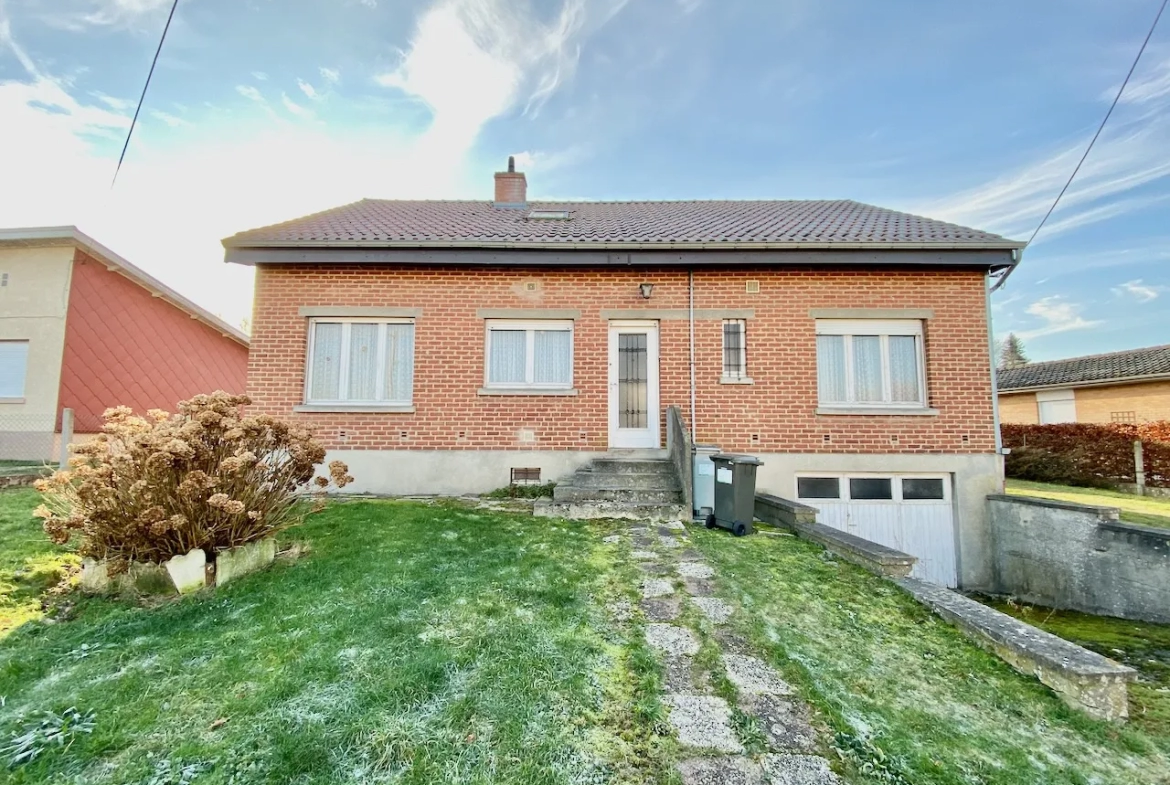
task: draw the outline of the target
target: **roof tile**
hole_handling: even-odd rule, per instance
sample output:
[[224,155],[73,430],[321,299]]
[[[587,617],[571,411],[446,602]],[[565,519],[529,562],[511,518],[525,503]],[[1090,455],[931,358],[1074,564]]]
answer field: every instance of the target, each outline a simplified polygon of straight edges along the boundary
[[1152,347],[1031,364],[1016,368],[997,370],[998,388],[1001,392],[1051,386],[1072,386],[1085,383],[1097,383],[1137,377],[1170,375],[1170,344]]
[[[846,200],[614,202],[532,202],[524,209],[497,207],[485,201],[408,201],[367,199],[297,219],[236,234],[223,242],[228,247],[334,244],[407,245],[414,243],[433,245],[600,243],[690,244],[721,243],[925,244],[1005,247],[1022,246],[1001,236],[936,220]],[[569,219],[529,219],[532,209],[569,211]]]

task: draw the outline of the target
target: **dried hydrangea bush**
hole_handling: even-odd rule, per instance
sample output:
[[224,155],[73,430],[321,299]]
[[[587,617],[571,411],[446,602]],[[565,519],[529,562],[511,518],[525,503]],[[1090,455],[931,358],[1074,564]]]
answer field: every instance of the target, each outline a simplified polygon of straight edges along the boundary
[[328,464],[328,477],[314,476],[326,453],[309,431],[267,415],[243,415],[250,398],[219,391],[180,402],[177,415],[153,409],[143,418],[124,406],[106,410],[102,432],[93,440],[73,447],[68,468],[36,483],[44,502],[36,511],[50,539],[62,545],[77,537],[80,555],[108,561],[111,575],[122,573],[131,561],[160,563],[198,548],[212,555],[218,551],[256,541],[301,522],[305,513],[303,490],[318,494],[353,482],[341,460]]

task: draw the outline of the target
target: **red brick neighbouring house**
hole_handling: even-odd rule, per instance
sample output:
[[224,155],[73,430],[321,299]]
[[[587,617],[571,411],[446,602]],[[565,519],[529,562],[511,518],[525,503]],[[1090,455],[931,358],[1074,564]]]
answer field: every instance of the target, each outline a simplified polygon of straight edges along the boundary
[[240,393],[245,389],[249,337],[153,278],[72,226],[0,230],[0,376],[0,457],[43,460],[58,457],[63,411],[72,411],[75,435],[98,432],[105,408],[124,404],[141,413],[153,407],[173,411],[178,400],[219,389]]
[[823,521],[846,529],[854,517],[880,528],[882,515],[899,517],[902,533],[935,526],[934,539],[952,539],[949,570],[971,584],[980,583],[985,495],[1002,489],[988,335],[987,292],[990,277],[1015,265],[1022,244],[975,230],[848,201],[561,203],[527,203],[522,173],[498,173],[495,202],[364,201],[225,239],[228,261],[256,266],[256,290],[248,388],[257,409],[305,421],[352,470],[356,490],[382,493],[479,492],[506,485],[514,468],[539,468],[543,480],[558,480],[613,450],[663,448],[667,406],[677,406],[695,442],[760,456],[759,489],[820,506]]

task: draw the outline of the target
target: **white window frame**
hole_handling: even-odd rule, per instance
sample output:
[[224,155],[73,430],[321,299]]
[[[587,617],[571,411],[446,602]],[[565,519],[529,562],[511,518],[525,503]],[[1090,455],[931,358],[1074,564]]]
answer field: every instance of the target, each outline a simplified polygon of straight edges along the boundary
[[[720,359],[721,379],[729,381],[749,380],[748,367],[747,348],[746,344],[747,338],[746,333],[747,319],[724,319],[721,323],[721,355]],[[741,363],[739,368],[731,372],[727,372],[727,327],[730,323],[738,326],[740,335]]]
[[23,345],[24,349],[23,368],[20,369],[20,390],[17,394],[0,396],[0,403],[24,403],[28,385],[28,377],[29,361],[31,354],[31,342],[27,339],[6,339],[0,340],[0,344],[14,344]]
[[[925,409],[929,398],[926,386],[925,359],[922,320],[855,320],[817,319],[816,324],[816,335],[836,335],[844,337],[845,384],[846,401],[824,401],[819,399],[819,377],[818,382],[818,406],[822,408],[863,409]],[[854,375],[853,340],[854,336],[877,336],[880,340],[882,375],[882,401],[857,401]],[[919,396],[917,401],[893,401],[890,375],[889,336],[911,336],[915,338],[916,365]]]
[[[812,506],[819,504],[832,503],[931,505],[950,504],[952,499],[951,475],[945,473],[923,472],[890,473],[872,472],[856,472],[844,473],[828,471],[824,472],[799,472],[794,479],[794,497],[798,502]],[[851,499],[849,479],[890,479],[892,499]],[[840,495],[836,498],[804,498],[799,495],[799,481],[802,478],[838,479]],[[903,499],[903,481],[918,479],[942,480],[943,499]]]
[[[375,388],[379,393],[385,389],[386,375],[385,351],[386,347],[386,324],[406,324],[415,325],[415,320],[410,318],[313,317],[309,321],[307,349],[305,363],[303,399],[306,406],[355,407],[408,407],[413,405],[413,387],[415,364],[413,360],[414,354],[412,345],[411,386],[408,399],[351,399],[347,398],[349,378],[349,354],[352,324],[379,324],[377,343],[377,361]],[[310,398],[313,382],[312,374],[316,335],[316,326],[321,323],[342,325],[338,390],[339,398],[333,400]],[[416,337],[412,335],[412,344]]]
[[[484,344],[484,390],[572,390],[575,360],[574,320],[533,320],[487,319],[485,323]],[[525,382],[493,383],[490,378],[491,360],[491,334],[492,330],[509,331],[524,331],[526,335],[525,356]],[[569,377],[566,383],[535,383],[535,335],[536,331],[567,331],[570,337],[569,358]]]

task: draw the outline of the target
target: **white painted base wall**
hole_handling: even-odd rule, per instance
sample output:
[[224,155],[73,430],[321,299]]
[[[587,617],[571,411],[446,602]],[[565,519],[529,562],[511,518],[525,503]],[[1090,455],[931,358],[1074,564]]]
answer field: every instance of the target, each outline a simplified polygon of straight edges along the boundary
[[434,494],[451,495],[487,492],[510,484],[510,468],[541,468],[541,482],[559,481],[593,459],[604,456],[605,452],[483,450],[419,451],[333,450],[327,452],[326,461],[340,460],[346,463],[355,481],[344,490],[349,493],[366,493],[392,495]]

